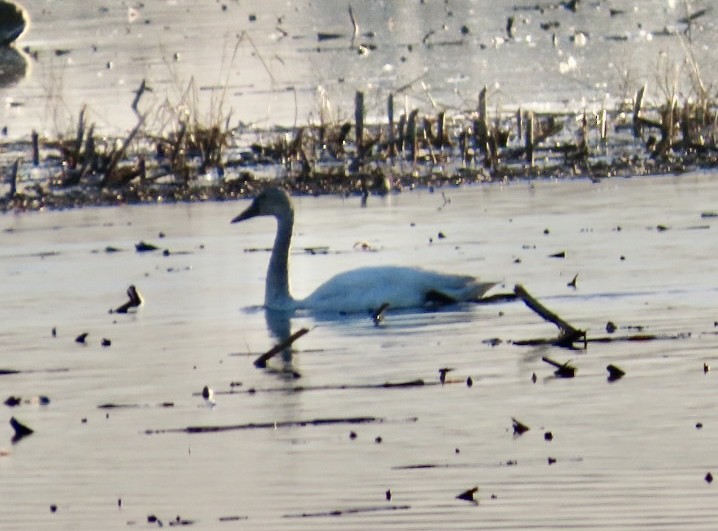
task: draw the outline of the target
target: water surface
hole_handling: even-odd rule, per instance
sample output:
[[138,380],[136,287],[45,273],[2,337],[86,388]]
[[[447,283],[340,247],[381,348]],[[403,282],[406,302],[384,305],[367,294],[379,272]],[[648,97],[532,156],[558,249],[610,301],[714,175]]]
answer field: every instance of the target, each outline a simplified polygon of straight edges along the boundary
[[[693,96],[687,56],[693,56],[706,86],[711,86],[711,66],[715,61],[716,22],[709,2],[664,0],[578,2],[574,12],[563,3],[528,0],[377,1],[352,3],[353,16],[359,27],[356,37],[347,7],[328,0],[271,0],[261,3],[229,1],[171,0],[130,4],[119,2],[97,5],[79,1],[22,0],[33,21],[30,29],[16,45],[28,49],[20,75],[0,82],[0,124],[8,126],[10,135],[26,137],[32,127],[49,136],[72,131],[85,104],[89,123],[94,123],[98,132],[122,133],[135,125],[136,117],[129,107],[143,78],[152,89],[141,98],[140,111],[150,113],[147,125],[154,133],[164,131],[182,112],[207,124],[229,117],[231,125],[298,125],[353,118],[354,91],[365,91],[365,106],[372,119],[384,118],[388,94],[395,94],[397,109],[420,109],[427,114],[447,109],[450,115],[475,109],[479,90],[487,85],[491,113],[506,107],[513,113],[517,106],[533,110],[549,108],[581,112],[631,98],[644,83],[648,84],[646,103],[662,102],[673,88],[680,99]],[[319,40],[319,34],[334,34],[335,39]],[[696,14],[690,27],[681,20]],[[511,35],[506,28],[512,18]]]
[[[229,222],[247,202],[140,206],[4,215],[0,220],[0,269],[4,278],[0,367],[21,372],[0,377],[1,397],[48,395],[51,404],[0,409],[0,526],[4,529],[96,529],[155,528],[147,516],[158,516],[166,526],[179,515],[203,529],[555,529],[713,528],[716,520],[714,488],[703,477],[718,470],[714,447],[718,428],[714,372],[703,373],[703,363],[716,364],[716,254],[713,213],[718,195],[715,174],[691,174],[678,177],[562,182],[547,181],[413,192],[369,199],[329,197],[297,199],[292,277],[296,294],[302,296],[332,274],[356,266],[389,263],[416,265],[503,281],[495,292],[509,291],[519,282],[555,312],[593,337],[605,336],[609,319],[619,327],[614,337],[641,332],[683,338],[638,342],[593,343],[586,351],[515,346],[509,341],[554,336],[557,330],[519,302],[460,306],[433,313],[389,312],[382,327],[362,316],[327,319],[301,315],[291,319],[291,329],[309,328],[289,362],[273,359],[268,370],[255,369],[253,359],[276,343],[260,309],[268,253],[247,251],[270,246],[275,225],[266,218],[231,226]],[[125,315],[107,313],[122,303],[129,284],[135,284],[147,300],[137,312]],[[576,379],[556,379],[541,356],[572,362],[578,369]],[[240,426],[252,423],[271,427],[196,434],[172,431],[192,426]],[[12,445],[11,415],[33,428],[36,433]],[[303,420],[373,418],[362,424],[299,425]],[[609,385],[605,366],[612,363],[627,371],[624,379]],[[138,241],[152,242],[170,254],[134,252]],[[206,384],[216,391],[216,405],[208,408],[199,394]],[[478,485],[477,505],[454,498],[457,494]],[[512,435],[511,416],[532,427],[523,436]],[[370,387],[417,380],[426,385],[401,388]],[[438,385],[441,367],[453,368],[447,385]],[[302,249],[327,246],[328,254],[309,254]],[[368,242],[375,252],[358,251],[356,242]],[[83,331],[89,334],[83,346],[74,340]],[[566,285],[578,273],[576,290]],[[132,407],[103,409],[105,403]],[[564,250],[565,259],[549,257]]]

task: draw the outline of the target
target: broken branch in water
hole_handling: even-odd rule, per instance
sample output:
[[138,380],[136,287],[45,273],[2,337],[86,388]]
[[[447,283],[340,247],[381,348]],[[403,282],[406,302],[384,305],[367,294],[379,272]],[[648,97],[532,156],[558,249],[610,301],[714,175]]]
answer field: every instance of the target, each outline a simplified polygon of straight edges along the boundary
[[293,343],[295,341],[310,331],[308,330],[310,329],[302,328],[290,336],[282,342],[276,345],[268,351],[259,357],[254,361],[254,365],[259,368],[265,368],[268,360],[270,359],[280,352],[290,347]]
[[336,517],[351,514],[370,513],[384,511],[408,510],[412,507],[408,505],[392,505],[388,506],[367,507],[359,508],[352,508],[341,510],[335,510],[309,513],[287,514],[283,518],[305,518],[328,517]]
[[[289,393],[296,393],[313,391],[358,390],[402,389],[441,385],[441,382],[426,382],[421,379],[410,380],[397,382],[386,382],[378,384],[349,384],[305,386],[295,386],[290,388],[278,387],[263,389],[259,389],[252,388],[240,391],[231,390],[227,391],[215,391],[215,395],[230,395],[280,392],[284,394]],[[447,380],[444,384],[453,384],[464,383],[464,380]],[[194,393],[198,396],[202,393]]]
[[127,293],[129,300],[125,303],[114,310],[114,313],[119,313],[126,314],[130,308],[138,307],[143,304],[143,300],[140,294],[137,290],[134,285],[130,285],[127,291]]
[[566,362],[562,364],[551,359],[546,356],[542,356],[542,361],[546,362],[556,368],[555,375],[562,378],[573,378],[576,372],[576,368],[569,363],[571,362]]
[[513,292],[531,309],[544,319],[556,325],[559,329],[559,337],[549,343],[566,348],[574,348],[574,343],[579,340],[583,340],[585,350],[587,341],[586,336],[586,331],[577,329],[541,304],[539,301],[532,296],[520,285],[516,285]]
[[269,429],[294,428],[298,427],[336,425],[347,424],[357,424],[380,423],[384,422],[383,418],[368,416],[361,417],[331,418],[321,418],[317,419],[292,421],[251,423],[231,425],[197,426],[190,426],[183,428],[160,429],[156,430],[150,429],[145,430],[145,434],[149,435],[169,433],[186,433],[190,434],[207,433],[242,430]]

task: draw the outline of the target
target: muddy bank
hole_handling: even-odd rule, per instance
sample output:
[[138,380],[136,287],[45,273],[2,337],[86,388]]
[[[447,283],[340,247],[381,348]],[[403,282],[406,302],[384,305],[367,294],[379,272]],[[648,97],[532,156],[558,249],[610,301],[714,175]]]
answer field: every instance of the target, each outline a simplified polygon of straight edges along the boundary
[[[480,93],[478,109],[450,116],[443,112],[421,116],[418,110],[396,115],[392,96],[388,99],[386,121],[365,125],[363,93],[356,93],[354,122],[308,125],[294,129],[259,130],[229,127],[228,120],[207,125],[178,118],[171,134],[156,135],[144,128],[145,116],[138,113],[138,125],[124,138],[99,138],[81,111],[73,138],[45,139],[34,133],[25,141],[4,143],[0,157],[0,171],[4,177],[0,208],[3,212],[144,203],[230,200],[249,195],[270,182],[280,182],[297,193],[383,194],[410,188],[538,178],[588,178],[596,180],[608,177],[676,173],[716,167],[718,160],[715,105],[708,101],[680,104],[674,100],[653,108],[642,108],[643,89],[617,109],[575,113],[536,113],[518,108],[514,112],[488,115],[485,89]],[[133,111],[142,93],[144,84],[138,89]]]

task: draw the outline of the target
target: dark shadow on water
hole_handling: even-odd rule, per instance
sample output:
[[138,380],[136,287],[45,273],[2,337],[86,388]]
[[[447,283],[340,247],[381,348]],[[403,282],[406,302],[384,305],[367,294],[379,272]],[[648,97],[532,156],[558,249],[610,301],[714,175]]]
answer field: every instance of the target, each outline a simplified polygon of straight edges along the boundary
[[10,86],[15,84],[22,80],[27,75],[28,69],[28,63],[26,55],[13,47],[4,46],[0,46],[0,88]]

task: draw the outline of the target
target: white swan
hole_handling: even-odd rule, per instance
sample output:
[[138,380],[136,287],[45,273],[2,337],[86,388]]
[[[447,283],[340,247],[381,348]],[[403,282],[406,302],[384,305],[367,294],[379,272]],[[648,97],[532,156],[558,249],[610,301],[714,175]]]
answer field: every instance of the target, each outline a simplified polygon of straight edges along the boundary
[[391,308],[421,308],[434,305],[478,300],[495,282],[480,282],[476,277],[438,273],[413,267],[387,266],[365,267],[337,274],[304,299],[294,299],[290,292],[288,274],[289,254],[294,218],[294,213],[291,199],[285,191],[279,188],[268,188],[260,193],[246,210],[233,219],[232,224],[258,216],[274,216],[277,220],[277,230],[267,273],[265,292],[265,308],[270,310],[291,311],[302,309],[317,312],[332,312],[349,313],[367,311],[375,311],[385,303]]

